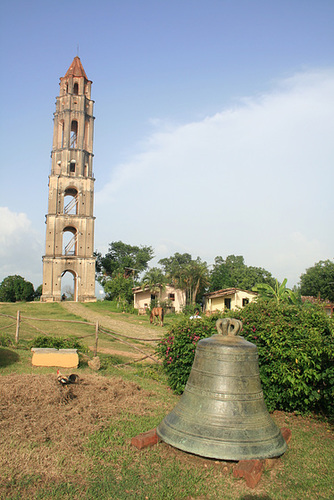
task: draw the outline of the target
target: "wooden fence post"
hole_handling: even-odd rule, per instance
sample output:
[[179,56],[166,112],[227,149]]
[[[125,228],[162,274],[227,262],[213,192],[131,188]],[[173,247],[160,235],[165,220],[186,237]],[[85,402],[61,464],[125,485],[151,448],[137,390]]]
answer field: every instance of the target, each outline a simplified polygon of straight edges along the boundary
[[97,355],[98,336],[99,324],[98,320],[97,322],[96,320],[95,335],[95,342],[94,357],[98,356]]
[[15,340],[16,344],[18,344],[19,338],[20,319],[20,312],[18,309],[17,313],[16,330],[15,336]]

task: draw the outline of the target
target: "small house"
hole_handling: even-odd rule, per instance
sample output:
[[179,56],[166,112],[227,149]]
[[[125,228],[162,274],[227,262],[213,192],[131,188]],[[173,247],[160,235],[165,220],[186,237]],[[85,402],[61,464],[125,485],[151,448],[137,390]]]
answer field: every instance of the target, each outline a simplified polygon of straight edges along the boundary
[[206,314],[211,314],[217,311],[221,311],[222,312],[227,309],[233,310],[237,308],[241,308],[251,302],[257,297],[257,293],[252,291],[244,290],[237,288],[228,288],[204,294],[204,310]]
[[145,313],[146,309],[150,308],[151,301],[157,299],[161,302],[167,303],[167,310],[174,312],[181,312],[186,303],[186,296],[185,291],[178,289],[171,285],[167,285],[164,287],[160,286],[159,293],[151,293],[150,289],[147,285],[143,290],[141,286],[133,288],[134,300],[134,308],[138,309],[139,313]]

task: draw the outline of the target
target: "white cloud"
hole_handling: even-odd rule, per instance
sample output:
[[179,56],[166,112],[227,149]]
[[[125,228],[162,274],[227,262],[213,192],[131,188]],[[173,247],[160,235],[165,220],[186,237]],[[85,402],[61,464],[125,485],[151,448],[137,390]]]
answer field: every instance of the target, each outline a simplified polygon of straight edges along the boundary
[[32,282],[36,288],[41,283],[42,269],[42,265],[41,261],[43,250],[43,240],[40,234],[35,231],[30,221],[25,213],[17,213],[13,212],[7,207],[0,207],[0,281],[9,275],[17,274]]
[[278,84],[271,93],[243,100],[236,106],[199,121],[168,129],[161,124],[161,132],[157,131],[147,140],[146,150],[110,170],[110,181],[96,196],[96,248],[119,239],[134,244],[151,244],[160,258],[171,255],[176,251],[188,252],[212,263],[216,255],[225,256],[232,253],[244,256],[247,264],[265,267],[280,279],[288,277],[291,286],[298,281],[300,274],[317,260],[329,258],[328,252],[334,247],[334,237],[331,228],[333,217],[333,175],[334,153],[332,134],[334,127],[334,70],[324,70],[298,74]]

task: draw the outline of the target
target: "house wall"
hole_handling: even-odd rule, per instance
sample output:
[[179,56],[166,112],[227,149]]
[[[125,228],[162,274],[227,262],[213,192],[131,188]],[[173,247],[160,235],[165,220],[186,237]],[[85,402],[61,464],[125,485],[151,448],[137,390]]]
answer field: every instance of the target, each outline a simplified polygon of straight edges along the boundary
[[[172,302],[172,307],[174,307],[176,312],[181,312],[185,304],[185,292],[181,290],[175,289],[174,287],[167,285],[165,289],[161,292],[161,296],[160,300],[164,301],[168,300],[170,294],[174,294],[174,299]],[[150,307],[151,301],[151,292],[147,290],[139,290],[134,292],[134,308],[138,309],[142,309]]]
[[151,293],[148,291],[140,291],[134,293],[134,308],[139,309],[149,307],[151,300]]
[[175,301],[171,302],[173,303],[173,307],[175,307],[175,312],[182,312],[182,311],[186,304],[186,296],[184,291],[178,289],[174,289],[174,287],[167,287],[166,294],[168,299],[168,293],[174,293],[175,295]]
[[215,297],[209,298],[211,297],[205,297],[205,311],[213,311],[217,310],[224,311],[225,307],[225,299],[231,299],[231,309],[233,310],[238,307],[243,308],[243,299],[248,299],[251,303],[256,297],[256,295],[251,294],[246,291],[236,291],[238,292],[227,295]]

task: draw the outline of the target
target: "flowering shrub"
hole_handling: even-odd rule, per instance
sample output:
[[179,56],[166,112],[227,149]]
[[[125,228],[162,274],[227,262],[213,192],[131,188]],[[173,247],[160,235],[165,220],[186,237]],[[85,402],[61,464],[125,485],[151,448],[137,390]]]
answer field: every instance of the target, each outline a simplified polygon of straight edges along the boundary
[[[244,309],[237,311],[228,311],[228,315],[240,319],[243,323],[242,337],[258,346],[260,375],[265,400],[269,411],[276,409],[304,413],[312,411],[323,411],[329,415],[334,413],[334,320],[328,317],[320,306],[312,304],[306,304],[299,306],[281,303],[259,301],[247,305]],[[216,332],[215,323],[218,316],[214,316],[209,319],[195,320],[183,319],[176,322],[164,336],[158,345],[157,354],[162,360],[170,386],[178,395],[183,392],[192,367],[197,343],[200,339],[211,336]]]
[[157,349],[157,354],[162,360],[164,368],[167,374],[169,384],[176,394],[181,394],[184,389],[190,373],[194,358],[197,343],[200,339],[211,336],[216,333],[215,324],[217,317],[213,317],[210,319],[196,319],[192,320],[184,318],[175,322],[159,343]]
[[258,301],[233,314],[244,323],[241,335],[247,340],[257,345],[259,355],[260,377],[267,406],[270,411],[276,409],[288,411],[297,411],[303,413],[311,411],[323,411],[328,414],[334,413],[334,366],[333,362],[334,352],[334,320],[328,317],[320,306],[315,304],[307,304],[300,306],[272,302]]

